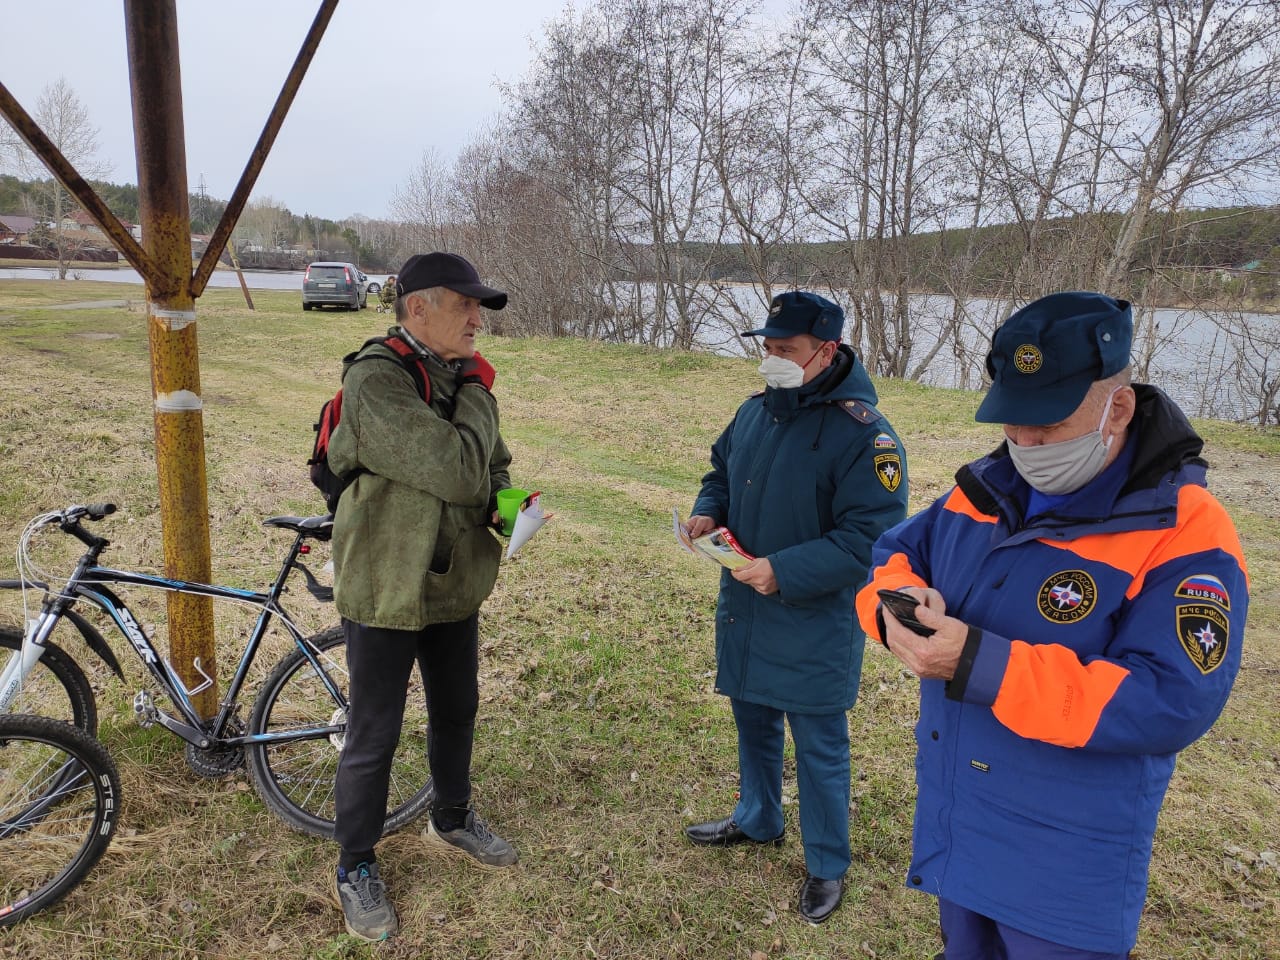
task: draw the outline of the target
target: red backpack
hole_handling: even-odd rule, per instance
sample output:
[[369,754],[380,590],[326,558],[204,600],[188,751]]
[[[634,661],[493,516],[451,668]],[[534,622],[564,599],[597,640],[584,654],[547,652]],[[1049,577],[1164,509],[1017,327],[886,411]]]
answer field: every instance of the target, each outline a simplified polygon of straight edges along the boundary
[[[331,437],[340,422],[343,393],[341,387],[335,395],[322,406],[318,420],[313,426],[316,436],[311,457],[307,462],[312,482],[321,492],[330,512],[336,511],[340,495],[360,473],[367,472],[360,468],[342,475],[336,473],[329,467],[328,452]],[[410,344],[400,336],[393,336],[370,338],[356,351],[344,357],[344,376],[349,364],[371,359],[391,361],[390,357],[377,353],[363,354],[367,347],[381,343],[396,353],[398,361],[412,376],[418,393],[426,403],[430,401],[430,381],[421,358]]]

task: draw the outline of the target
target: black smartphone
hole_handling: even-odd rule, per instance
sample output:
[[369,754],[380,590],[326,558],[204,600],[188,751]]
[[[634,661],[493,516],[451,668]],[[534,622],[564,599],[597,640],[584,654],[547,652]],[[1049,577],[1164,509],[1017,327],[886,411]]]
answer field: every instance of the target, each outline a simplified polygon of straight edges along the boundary
[[911,595],[899,591],[887,589],[878,589],[878,594],[883,605],[891,611],[893,615],[901,624],[920,636],[930,636],[936,631],[925,626],[916,619],[915,611],[919,601]]

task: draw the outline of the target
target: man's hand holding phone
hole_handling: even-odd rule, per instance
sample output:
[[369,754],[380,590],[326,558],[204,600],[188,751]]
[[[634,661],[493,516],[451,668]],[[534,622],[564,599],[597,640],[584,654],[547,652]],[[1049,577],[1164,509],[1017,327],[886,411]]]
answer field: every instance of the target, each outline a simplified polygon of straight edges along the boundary
[[[918,588],[921,598],[914,593],[884,589],[878,590],[885,630],[886,646],[910,671],[921,678],[949,680],[953,677],[970,630],[964,622],[946,615],[946,599],[934,588]],[[922,622],[922,616],[935,625],[929,626]]]
[[920,602],[913,596],[904,592],[888,589],[879,589],[877,592],[883,606],[897,620],[905,627],[917,634],[924,637],[931,636],[935,631],[921,623],[916,616],[916,609]]

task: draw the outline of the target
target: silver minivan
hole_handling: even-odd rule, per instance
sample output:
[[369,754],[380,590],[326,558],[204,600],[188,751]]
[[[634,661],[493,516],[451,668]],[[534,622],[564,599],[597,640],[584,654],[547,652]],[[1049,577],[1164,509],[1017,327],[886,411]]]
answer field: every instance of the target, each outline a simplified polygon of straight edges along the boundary
[[303,281],[303,310],[327,305],[344,306],[349,310],[358,310],[367,306],[367,288],[368,278],[355,265],[348,262],[313,262],[307,267]]

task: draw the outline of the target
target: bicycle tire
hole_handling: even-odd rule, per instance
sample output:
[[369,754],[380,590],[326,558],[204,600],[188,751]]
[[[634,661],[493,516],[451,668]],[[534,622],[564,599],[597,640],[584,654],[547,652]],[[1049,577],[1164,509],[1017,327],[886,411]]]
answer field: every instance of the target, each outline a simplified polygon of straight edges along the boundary
[[[40,715],[70,722],[92,736],[97,734],[98,721],[95,698],[91,684],[80,665],[67,653],[52,642],[48,642],[42,655],[7,712]],[[0,627],[0,671],[6,666],[10,658],[18,655],[23,643],[23,633],[11,627]]]
[[[0,860],[6,865],[0,872],[0,927],[11,925],[53,905],[69,893],[101,858],[114,833],[120,808],[121,787],[116,766],[102,744],[74,725],[62,720],[26,714],[0,714]],[[52,793],[49,784],[59,784]]]
[[[247,745],[246,764],[252,783],[266,806],[295,830],[331,840],[334,828],[334,782],[342,747],[339,734],[329,738]],[[253,735],[326,726],[345,717],[305,656],[296,648],[278,663],[264,683],[254,704],[248,732]],[[428,737],[424,690],[419,670],[412,674],[400,740],[394,756],[383,835],[398,830],[422,814],[429,804]],[[346,699],[349,690],[343,631],[336,626],[304,640],[314,648],[336,687]]]

